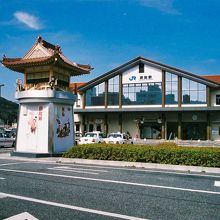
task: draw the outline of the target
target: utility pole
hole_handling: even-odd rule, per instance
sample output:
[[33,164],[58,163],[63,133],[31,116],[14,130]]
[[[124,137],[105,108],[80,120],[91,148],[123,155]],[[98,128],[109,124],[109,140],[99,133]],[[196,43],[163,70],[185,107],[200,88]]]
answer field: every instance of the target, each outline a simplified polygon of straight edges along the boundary
[[5,84],[0,84],[0,98],[1,96],[1,87],[5,86],[3,85]]

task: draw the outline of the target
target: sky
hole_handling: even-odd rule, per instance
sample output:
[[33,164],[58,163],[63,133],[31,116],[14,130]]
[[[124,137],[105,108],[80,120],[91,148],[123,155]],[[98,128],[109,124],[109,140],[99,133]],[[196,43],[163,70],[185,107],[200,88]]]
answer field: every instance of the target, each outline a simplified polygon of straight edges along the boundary
[[[90,64],[94,69],[90,74],[71,78],[71,82],[87,82],[133,59],[138,56],[142,56],[198,75],[220,75],[220,27],[219,23],[220,19],[220,0],[6,0],[0,0],[0,60],[4,55],[10,58],[23,57],[27,51],[31,48],[38,36],[42,36],[44,40],[61,46],[63,53],[71,60],[77,63],[86,64]],[[14,101],[15,84],[16,78],[23,78],[24,75],[8,70],[0,64],[0,84],[5,84],[1,91],[2,97]]]

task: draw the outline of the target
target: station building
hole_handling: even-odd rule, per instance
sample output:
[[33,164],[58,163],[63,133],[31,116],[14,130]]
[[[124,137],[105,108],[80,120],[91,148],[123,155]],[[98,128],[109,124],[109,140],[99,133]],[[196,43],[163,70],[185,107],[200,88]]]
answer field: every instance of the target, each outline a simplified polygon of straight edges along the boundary
[[75,104],[74,111],[75,131],[83,132],[98,130],[106,133],[117,132],[128,132],[133,138],[150,139],[166,139],[168,140],[176,138],[183,140],[220,140],[220,76],[201,76],[190,73],[186,71],[141,57],[138,57],[86,83],[72,83],[71,86],[77,95],[77,100]]

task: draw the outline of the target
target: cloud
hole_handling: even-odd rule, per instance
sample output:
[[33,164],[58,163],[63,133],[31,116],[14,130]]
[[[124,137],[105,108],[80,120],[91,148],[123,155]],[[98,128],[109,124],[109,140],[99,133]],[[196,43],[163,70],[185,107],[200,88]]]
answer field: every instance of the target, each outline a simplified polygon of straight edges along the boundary
[[162,12],[167,14],[180,15],[181,13],[175,8],[173,4],[173,0],[138,0],[139,4],[145,7],[148,7],[156,9]]
[[30,28],[37,30],[41,29],[42,27],[42,26],[38,18],[25,12],[19,11],[18,11],[14,13],[14,17],[20,22],[24,24]]

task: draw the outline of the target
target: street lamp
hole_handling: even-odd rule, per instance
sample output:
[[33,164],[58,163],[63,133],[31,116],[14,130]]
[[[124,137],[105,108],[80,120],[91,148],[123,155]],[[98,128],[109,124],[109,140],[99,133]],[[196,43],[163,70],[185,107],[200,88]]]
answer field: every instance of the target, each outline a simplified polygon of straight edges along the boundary
[[3,85],[5,84],[0,84],[0,98],[1,96],[1,87],[5,86]]

